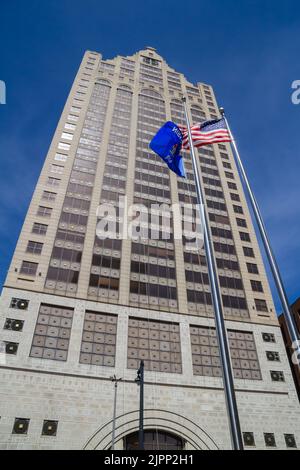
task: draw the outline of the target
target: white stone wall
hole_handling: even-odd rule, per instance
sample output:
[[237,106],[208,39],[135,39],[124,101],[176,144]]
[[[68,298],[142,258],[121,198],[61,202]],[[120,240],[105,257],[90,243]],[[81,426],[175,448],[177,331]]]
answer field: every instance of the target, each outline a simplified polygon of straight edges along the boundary
[[[208,318],[151,311],[56,296],[12,289],[4,288],[1,301],[0,332],[1,340],[19,342],[17,355],[6,355],[0,366],[1,401],[0,406],[0,446],[4,449],[67,448],[82,449],[95,432],[99,431],[89,444],[88,448],[104,448],[109,445],[111,426],[114,387],[109,378],[114,374],[124,379],[118,386],[117,435],[120,438],[138,427],[137,416],[139,390],[134,381],[137,372],[126,368],[127,356],[127,325],[129,316],[156,319],[180,323],[183,374],[175,374],[145,371],[145,427],[156,427],[180,433],[180,428],[190,448],[230,448],[230,442],[222,382],[220,378],[193,376],[189,330],[189,324],[213,326],[213,320]],[[294,434],[299,447],[300,444],[300,409],[279,327],[228,321],[226,327],[243,331],[253,331],[263,379],[258,381],[235,380],[242,431],[254,433],[256,448],[265,448],[263,433],[275,433],[277,448],[286,449],[284,434]],[[63,300],[63,305],[75,308],[68,357],[66,362],[32,358],[29,355],[40,302],[61,306]],[[79,364],[79,357],[85,309],[118,314],[116,367],[108,367]],[[31,419],[27,435],[13,435],[12,430],[15,417]],[[59,421],[57,437],[40,436],[44,419]],[[25,320],[23,332],[15,332],[3,329],[6,317]],[[9,307],[12,296],[30,300],[28,310],[17,310]],[[280,370],[284,372],[285,382],[272,382],[269,370]],[[278,351],[281,359],[280,363],[267,361],[265,350]],[[276,343],[264,343],[261,332],[273,333],[276,338]],[[132,413],[122,418],[122,414]]]

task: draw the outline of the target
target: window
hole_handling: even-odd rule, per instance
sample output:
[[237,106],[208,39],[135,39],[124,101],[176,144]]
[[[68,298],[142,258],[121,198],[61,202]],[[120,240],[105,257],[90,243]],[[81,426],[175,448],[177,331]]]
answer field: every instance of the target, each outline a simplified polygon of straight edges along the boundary
[[240,198],[238,194],[234,193],[230,193],[231,199],[235,201],[240,201]]
[[83,364],[96,365],[114,367],[115,365],[116,342],[117,326],[117,316],[97,312],[87,311],[85,314],[85,319],[84,323],[80,357],[79,362]]
[[234,177],[233,173],[226,171],[225,172],[225,176],[228,178],[234,179]]
[[47,231],[48,226],[43,224],[38,223],[34,223],[33,225],[32,232],[33,233],[41,235],[45,235]]
[[252,289],[253,291],[262,292],[263,292],[263,290],[262,283],[260,281],[254,280],[250,280]]
[[67,129],[74,131],[76,128],[77,127],[73,124],[67,123],[66,122],[64,128]]
[[240,236],[240,239],[243,241],[249,242],[251,241],[250,239],[250,235],[246,232],[239,232]]
[[247,265],[248,272],[254,274],[259,274],[258,268],[256,264],[252,263],[246,263]]
[[242,207],[237,205],[233,205],[234,212],[237,213],[243,214],[243,209]]
[[75,122],[77,122],[79,118],[78,117],[78,116],[71,114],[69,114],[67,118],[69,120]]
[[245,220],[240,218],[236,218],[237,225],[241,227],[245,227],[246,229],[247,225]]
[[64,169],[64,167],[59,165],[53,164],[51,166],[51,172],[53,173],[62,174]]
[[248,247],[243,247],[243,251],[245,256],[249,257],[253,257],[254,259],[255,255],[254,257],[254,252],[252,248]]
[[129,318],[128,337],[128,352],[127,367],[130,369],[137,369],[141,360],[144,360],[146,370],[174,373],[182,373],[181,356],[180,339],[179,324],[156,321],[151,321],[144,319]]
[[20,269],[20,273],[32,276],[35,276],[37,271],[38,263],[29,262],[27,261],[23,261]]
[[48,177],[47,182],[48,185],[51,186],[55,186],[55,187],[59,186],[61,180],[56,178],[50,177]]
[[[217,337],[215,328],[203,326],[191,326],[190,327],[191,347],[192,351],[193,371],[194,375],[199,375],[217,377],[222,377],[220,358]],[[228,330],[228,335],[232,365],[235,379],[261,380],[260,368],[253,333],[249,332],[244,332],[233,330]]]
[[227,184],[229,189],[232,189],[237,190],[237,185],[235,183],[228,181]]
[[257,310],[260,311],[264,312],[268,312],[267,304],[265,300],[261,299],[254,299],[256,307]]
[[57,161],[61,161],[63,162],[67,161],[68,156],[60,153],[56,153],[55,156],[55,158],[53,158]]
[[46,217],[50,217],[52,212],[52,208],[45,207],[43,206],[39,206],[38,208],[37,215],[39,216]]
[[70,112],[75,112],[80,113],[81,108],[74,106],[72,106],[70,110],[72,111]]
[[43,199],[49,201],[55,201],[56,195],[56,193],[51,192],[47,191],[43,191],[42,198]]
[[69,150],[70,148],[70,144],[60,142],[58,145],[58,149],[65,150]]
[[[184,450],[184,440],[180,437],[168,432],[162,431],[157,429],[151,430],[144,430],[144,446],[145,450]],[[139,450],[139,441],[138,434],[139,433],[135,432],[125,437],[125,450]]]
[[40,255],[42,250],[43,244],[38,242],[32,241],[28,241],[28,243],[26,251],[33,254],[37,254]]
[[68,352],[73,316],[73,309],[65,307],[60,307],[55,305],[41,304],[38,317],[32,344],[30,356],[39,358],[57,360],[62,361],[66,361]]
[[63,132],[61,136],[61,138],[68,140],[72,140],[73,138],[73,134],[67,132]]

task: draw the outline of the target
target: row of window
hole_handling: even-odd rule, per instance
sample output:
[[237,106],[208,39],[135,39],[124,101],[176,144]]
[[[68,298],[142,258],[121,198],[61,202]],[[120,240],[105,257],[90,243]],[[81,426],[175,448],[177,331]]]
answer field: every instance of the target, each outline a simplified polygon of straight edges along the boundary
[[[167,372],[182,373],[179,324],[167,322],[142,319],[130,317],[128,328],[128,368],[137,368],[139,360],[144,360],[147,369]],[[74,312],[72,308],[46,304],[41,304],[33,338],[30,355],[33,357],[63,361],[67,360],[68,351]],[[80,362],[86,364],[114,366],[115,362],[117,326],[117,315],[107,314],[86,310],[84,322],[80,358]],[[215,328],[190,325],[190,335],[194,375],[221,376],[221,372],[218,345]],[[228,338],[235,377],[254,380],[261,380],[261,375],[253,333],[228,329]],[[3,329],[21,332],[24,324],[24,320],[7,318]],[[23,310],[28,309],[29,302],[24,299],[13,298],[10,307]],[[5,341],[6,354],[17,354],[18,343]],[[280,362],[279,352],[266,350],[267,361]],[[284,381],[283,371],[271,370],[270,374],[273,381]],[[262,337],[264,342],[276,343],[274,334],[263,332]]]

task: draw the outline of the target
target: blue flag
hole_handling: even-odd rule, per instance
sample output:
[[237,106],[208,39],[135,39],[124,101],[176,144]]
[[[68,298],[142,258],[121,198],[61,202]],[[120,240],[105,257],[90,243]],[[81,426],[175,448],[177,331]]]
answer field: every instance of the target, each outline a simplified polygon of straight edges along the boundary
[[165,161],[170,169],[178,175],[185,178],[185,173],[182,156],[180,154],[182,143],[183,136],[179,128],[175,123],[169,121],[164,124],[150,142],[149,147]]

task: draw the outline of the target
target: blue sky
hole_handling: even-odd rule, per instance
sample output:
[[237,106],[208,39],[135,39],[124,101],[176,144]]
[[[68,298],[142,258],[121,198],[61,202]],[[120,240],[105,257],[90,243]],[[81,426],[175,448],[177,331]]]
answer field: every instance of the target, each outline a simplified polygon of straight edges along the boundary
[[[300,77],[300,2],[291,0],[234,0],[196,1],[142,0],[104,2],[97,0],[16,0],[1,3],[0,54],[0,79],[5,81],[7,88],[7,105],[0,105],[0,149],[1,161],[0,184],[0,244],[1,250],[0,281],[2,285],[36,182],[61,111],[84,51],[89,49],[101,52],[105,59],[120,55],[130,55],[148,45],[155,47],[171,66],[180,71],[192,82],[202,81],[212,84],[220,104],[225,107],[246,168],[261,209],[291,302],[300,295],[299,276],[300,257],[299,176],[300,172],[299,143],[300,106],[291,103],[291,83]],[[280,311],[280,305],[275,294],[276,307]]]

